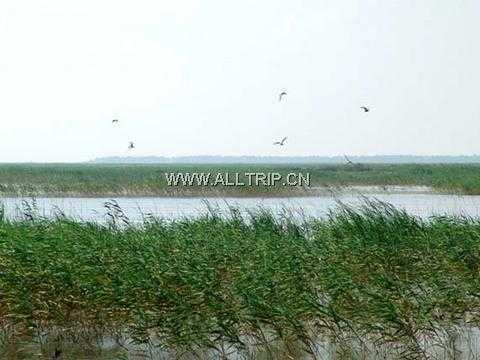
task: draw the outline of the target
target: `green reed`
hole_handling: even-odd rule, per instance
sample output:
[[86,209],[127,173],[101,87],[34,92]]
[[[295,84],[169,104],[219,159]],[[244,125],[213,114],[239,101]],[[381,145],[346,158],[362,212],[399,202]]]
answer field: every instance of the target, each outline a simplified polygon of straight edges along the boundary
[[233,208],[228,217],[213,213],[199,218],[169,221],[147,217],[142,225],[131,225],[121,212],[110,211],[112,215],[108,224],[82,223],[60,216],[54,221],[27,215],[24,220],[11,221],[0,216],[0,327],[3,331],[0,349],[11,351],[12,343],[31,342],[46,336],[53,342],[70,341],[95,334],[122,337],[138,344],[144,343],[169,349],[196,352],[207,348],[219,356],[227,348],[246,354],[254,343],[268,348],[275,342],[281,341],[290,357],[297,350],[314,357],[316,347],[323,338],[337,343],[340,352],[349,341],[365,348],[367,343],[397,347],[402,358],[426,356],[422,341],[435,338],[440,332],[460,326],[479,326],[480,302],[480,222],[476,219],[456,217],[433,217],[426,222],[385,204],[368,202],[360,210],[341,205],[325,219],[294,219],[288,215],[277,217],[263,210],[246,215]]
[[[111,197],[124,196],[292,196],[312,195],[317,191],[355,185],[378,186],[427,186],[441,192],[471,194],[480,194],[480,164],[384,164],[330,165],[321,164],[253,165],[188,165],[182,164],[160,165],[56,164],[0,164],[0,194],[11,196],[97,196]],[[275,186],[168,186],[164,174],[172,172],[191,172],[229,173],[232,179],[236,173],[240,174],[240,180],[246,182],[245,172],[280,173],[284,180],[288,173],[310,173],[311,188],[300,186],[295,187],[285,186],[280,182]]]

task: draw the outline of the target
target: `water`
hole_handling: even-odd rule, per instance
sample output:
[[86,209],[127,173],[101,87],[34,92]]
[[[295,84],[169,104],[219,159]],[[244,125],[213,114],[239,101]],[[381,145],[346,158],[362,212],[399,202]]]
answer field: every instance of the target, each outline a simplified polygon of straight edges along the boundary
[[[330,196],[279,198],[165,198],[158,197],[118,198],[117,203],[132,222],[142,221],[144,215],[148,214],[167,219],[174,219],[182,217],[194,217],[207,213],[209,206],[214,208],[221,212],[227,212],[230,207],[238,207],[244,211],[262,208],[270,210],[276,214],[282,213],[284,209],[288,209],[294,215],[312,217],[324,217],[329,211],[337,206],[339,201],[347,204],[358,205],[364,201],[363,197],[358,194],[342,194],[344,195]],[[376,199],[389,203],[414,215],[426,218],[432,215],[462,215],[474,217],[480,217],[480,196],[467,196],[432,194],[416,194],[402,193],[398,194],[370,193],[364,197],[371,199]],[[105,203],[112,200],[108,198],[37,198],[35,201],[38,215],[49,217],[55,216],[60,211],[70,217],[86,221],[106,221]],[[14,218],[22,215],[23,209],[22,201],[26,200],[31,204],[33,199],[17,198],[1,198],[7,216]]]

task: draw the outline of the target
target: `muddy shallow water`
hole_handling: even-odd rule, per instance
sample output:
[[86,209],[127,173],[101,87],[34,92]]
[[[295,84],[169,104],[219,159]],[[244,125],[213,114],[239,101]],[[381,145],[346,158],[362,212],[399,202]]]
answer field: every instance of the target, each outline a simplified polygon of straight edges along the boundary
[[338,338],[313,335],[312,342],[308,344],[297,341],[284,342],[270,338],[267,343],[259,342],[258,338],[242,337],[245,347],[241,349],[225,342],[219,342],[215,349],[198,348],[194,350],[180,348],[176,349],[160,346],[161,343],[152,338],[152,342],[140,345],[127,336],[101,336],[97,338],[92,338],[88,341],[78,339],[74,342],[68,341],[59,341],[55,334],[50,340],[46,337],[40,338],[35,342],[24,345],[24,350],[30,353],[37,353],[41,359],[51,359],[50,354],[57,348],[61,349],[65,358],[108,360],[114,359],[137,360],[143,359],[156,360],[191,360],[198,359],[253,360],[294,359],[302,360],[315,359],[335,360],[368,359],[378,360],[383,359],[422,359],[463,360],[480,358],[480,332],[478,328],[465,326],[446,329],[439,329],[435,335],[425,336],[419,336],[415,345],[395,342],[383,343],[367,338],[359,338],[353,335]]

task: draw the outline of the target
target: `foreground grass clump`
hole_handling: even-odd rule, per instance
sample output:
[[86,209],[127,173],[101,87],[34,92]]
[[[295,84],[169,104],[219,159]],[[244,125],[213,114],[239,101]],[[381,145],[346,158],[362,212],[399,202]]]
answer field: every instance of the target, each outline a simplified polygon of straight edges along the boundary
[[[200,358],[225,357],[233,352],[246,358],[299,358],[302,352],[308,359],[325,356],[325,343],[337,357],[353,358],[362,353],[380,356],[385,348],[398,358],[431,357],[445,333],[450,341],[457,327],[478,327],[480,322],[480,222],[466,218],[435,217],[425,222],[384,204],[370,203],[360,210],[342,206],[327,219],[296,222],[261,211],[246,217],[235,210],[226,218],[213,214],[200,218],[167,222],[147,218],[142,226],[130,226],[124,217],[114,217],[109,224],[82,223],[63,218],[54,220],[34,219],[19,221],[0,220],[0,349],[6,358],[28,358],[28,349],[34,347],[46,356],[59,347],[65,354],[83,341],[90,352],[85,358],[92,358],[101,340],[110,339],[125,349],[133,344],[159,345],[167,353],[180,357],[185,351]],[[66,358],[84,358],[77,354]]]

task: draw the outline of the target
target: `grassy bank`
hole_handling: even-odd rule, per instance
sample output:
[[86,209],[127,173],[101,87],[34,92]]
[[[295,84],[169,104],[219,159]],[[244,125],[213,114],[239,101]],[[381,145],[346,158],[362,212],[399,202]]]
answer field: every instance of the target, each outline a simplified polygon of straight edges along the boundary
[[[37,164],[2,164],[0,168],[0,195],[7,196],[182,196],[261,196],[311,195],[317,193],[319,188],[334,188],[357,185],[378,186],[427,186],[442,192],[470,194],[480,194],[480,165],[461,165],[457,164],[433,165],[273,165],[123,165],[57,164],[43,165]],[[300,186],[282,186],[282,182],[278,182],[276,186],[199,186],[194,184],[190,186],[168,186],[164,173],[173,172],[191,173],[195,172],[229,173],[232,180],[236,173],[240,173],[240,181],[248,183],[245,173],[251,172],[264,173],[280,173],[284,180],[289,173],[310,174],[311,188]]]
[[[67,358],[128,358],[126,348],[144,344],[177,358],[226,358],[233,353],[252,359],[310,358],[321,358],[322,346],[327,344],[331,358],[384,357],[383,350],[395,358],[426,358],[431,352],[443,350],[433,345],[440,343],[455,352],[458,327],[478,327],[480,323],[480,222],[472,219],[437,217],[425,222],[383,204],[367,204],[362,210],[340,208],[325,220],[306,220],[302,225],[261,212],[244,219],[234,210],[229,218],[221,218],[213,214],[202,218],[167,222],[150,219],[139,227],[129,226],[127,219],[118,216],[108,225],[81,223],[61,218],[54,220],[30,219],[23,221],[0,219],[0,357],[9,359],[38,358],[51,358],[55,349]],[[115,344],[100,350],[99,339],[107,338]]]

